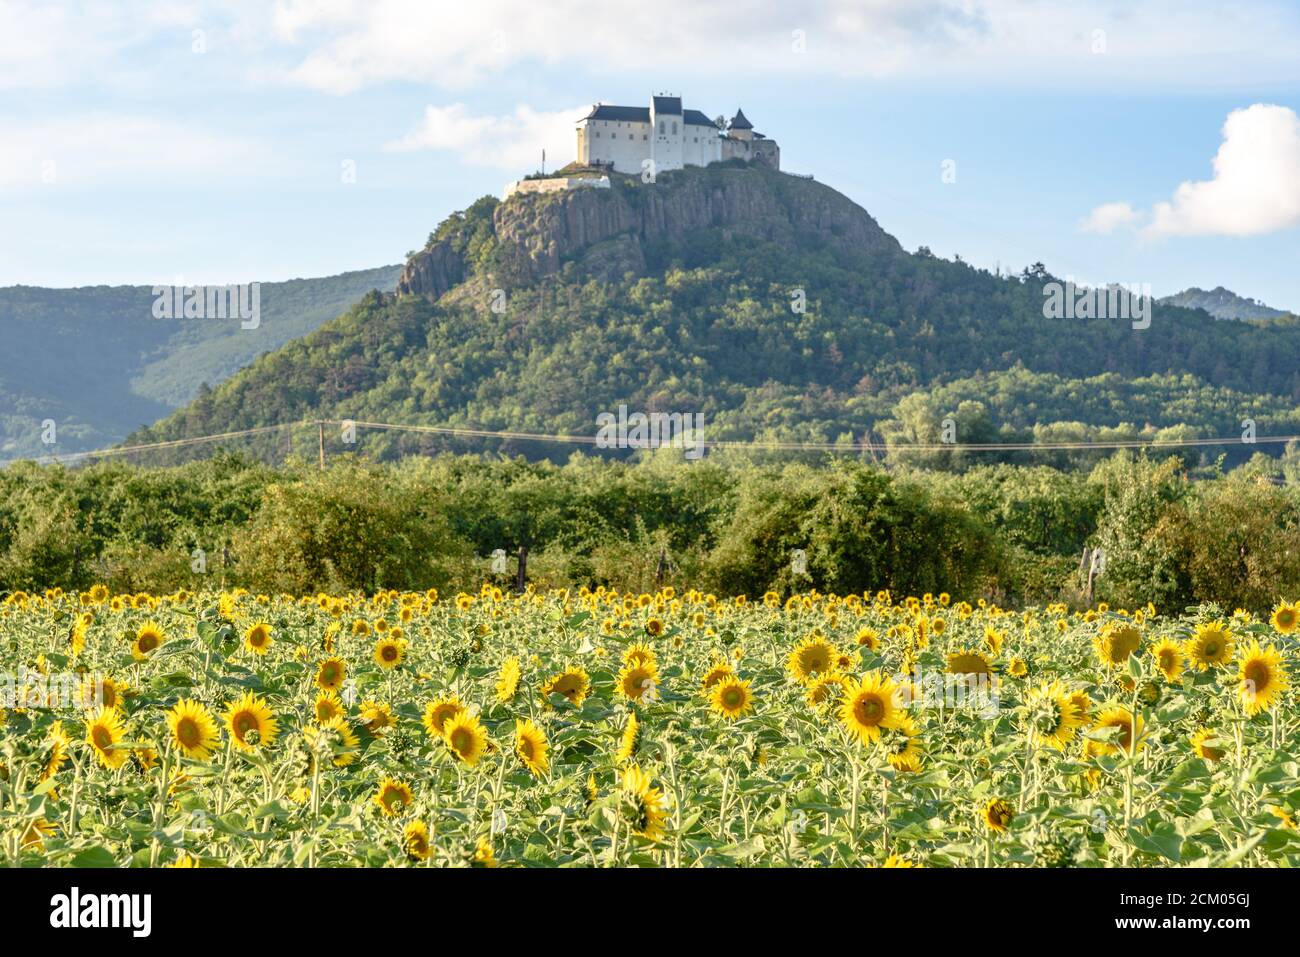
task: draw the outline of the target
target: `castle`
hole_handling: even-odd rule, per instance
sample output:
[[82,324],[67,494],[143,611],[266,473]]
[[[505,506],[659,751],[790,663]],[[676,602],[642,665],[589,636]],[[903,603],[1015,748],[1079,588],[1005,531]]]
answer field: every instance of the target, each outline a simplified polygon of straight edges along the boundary
[[712,120],[699,110],[684,110],[680,96],[655,95],[651,97],[649,107],[633,107],[598,104],[577,124],[577,163],[591,167],[604,167],[620,173],[639,175],[646,171],[661,172],[692,166],[703,166],[736,158],[758,162],[779,170],[780,151],[777,143],[757,131],[739,108],[731,121]]

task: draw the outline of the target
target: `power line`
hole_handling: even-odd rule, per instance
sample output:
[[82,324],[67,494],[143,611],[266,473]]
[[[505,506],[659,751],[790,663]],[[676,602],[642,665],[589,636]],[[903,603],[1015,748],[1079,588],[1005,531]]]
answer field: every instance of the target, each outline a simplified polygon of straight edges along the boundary
[[[597,446],[601,444],[597,436],[392,423],[361,420],[308,419],[294,422],[128,446],[120,446],[31,459],[38,464],[70,463],[92,459],[174,449],[310,426],[318,427],[350,425],[356,428],[464,438],[483,438]],[[1300,441],[1300,435],[1258,436],[1249,442],[1239,437],[1180,439],[1142,439],[1089,442],[908,443],[884,446],[885,453],[928,452],[1097,451],[1148,448],[1187,448],[1242,445],[1271,445]],[[766,451],[810,451],[875,453],[878,447],[867,438],[851,443],[691,439],[690,448]],[[24,460],[12,459],[0,463],[5,466]]]

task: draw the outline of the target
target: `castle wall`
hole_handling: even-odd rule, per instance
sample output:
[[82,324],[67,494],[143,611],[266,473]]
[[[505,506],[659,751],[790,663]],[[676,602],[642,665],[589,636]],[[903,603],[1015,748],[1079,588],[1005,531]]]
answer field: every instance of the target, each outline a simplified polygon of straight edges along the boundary
[[638,176],[642,171],[642,161],[651,155],[650,124],[622,121],[587,120],[578,125],[577,155],[578,161],[589,164],[596,162],[613,163],[615,171]]

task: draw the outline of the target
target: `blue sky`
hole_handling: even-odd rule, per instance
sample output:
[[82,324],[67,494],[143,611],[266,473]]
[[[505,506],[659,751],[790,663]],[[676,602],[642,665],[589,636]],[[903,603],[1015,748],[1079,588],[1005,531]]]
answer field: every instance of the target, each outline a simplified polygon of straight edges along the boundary
[[0,0],[0,286],[281,280],[398,262],[450,212],[534,169],[545,145],[552,165],[572,156],[572,122],[594,100],[640,105],[656,90],[680,92],[688,107],[729,116],[740,105],[759,129],[781,142],[785,169],[812,174],[863,205],[910,250],[924,244],[940,255],[1016,270],[1037,259],[1084,282],[1150,283],[1156,294],[1219,284],[1282,308],[1300,309],[1300,13],[1295,2],[1040,2],[1036,0],[735,0],[726,4],[484,0],[471,6],[391,0],[289,0],[279,3],[33,3]]

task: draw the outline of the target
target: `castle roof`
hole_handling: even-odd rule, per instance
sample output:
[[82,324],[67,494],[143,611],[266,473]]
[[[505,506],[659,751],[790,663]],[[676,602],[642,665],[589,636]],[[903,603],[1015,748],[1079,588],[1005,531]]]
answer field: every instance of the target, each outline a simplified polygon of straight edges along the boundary
[[[650,123],[650,109],[646,107],[633,107],[598,104],[582,119],[610,121]],[[682,114],[685,125],[693,125],[715,127],[715,122],[698,110],[688,110],[682,111],[679,107],[675,113]],[[656,110],[667,115],[673,115],[670,111]]]
[[682,115],[682,104],[681,97],[663,96],[652,96],[653,106],[655,114],[672,115]]
[[732,119],[729,124],[729,129],[752,130],[753,126],[744,115],[742,110],[738,108],[736,115]]

